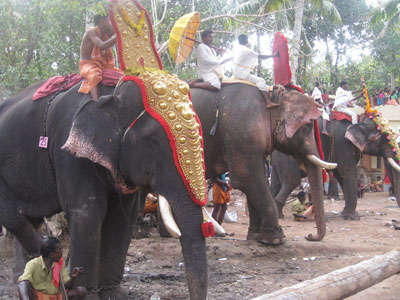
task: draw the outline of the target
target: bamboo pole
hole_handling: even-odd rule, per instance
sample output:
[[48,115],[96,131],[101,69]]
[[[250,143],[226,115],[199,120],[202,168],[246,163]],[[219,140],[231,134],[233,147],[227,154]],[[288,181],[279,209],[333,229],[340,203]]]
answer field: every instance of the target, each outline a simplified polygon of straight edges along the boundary
[[376,256],[368,260],[332,272],[310,280],[305,281],[299,284],[276,291],[272,293],[260,296],[251,300],[264,300],[268,299],[281,300],[295,299],[298,300],[302,299],[313,300],[340,300],[351,296],[378,283],[400,271],[400,250],[398,249],[382,255]]

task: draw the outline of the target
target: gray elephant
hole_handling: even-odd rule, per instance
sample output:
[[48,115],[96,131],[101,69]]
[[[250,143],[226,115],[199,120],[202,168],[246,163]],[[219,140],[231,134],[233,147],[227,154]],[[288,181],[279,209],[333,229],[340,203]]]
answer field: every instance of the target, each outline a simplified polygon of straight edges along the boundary
[[[16,253],[34,255],[39,252],[41,237],[36,230],[41,223],[43,216],[50,216],[63,210],[66,214],[70,232],[70,267],[83,266],[86,272],[78,278],[75,284],[85,286],[89,291],[88,299],[127,299],[126,295],[119,286],[122,279],[127,250],[132,236],[132,225],[137,217],[140,205],[144,206],[145,196],[150,190],[166,198],[172,209],[172,213],[178,227],[186,269],[190,298],[204,300],[207,296],[207,266],[205,242],[201,228],[203,220],[202,211],[192,200],[184,181],[175,164],[170,141],[160,123],[144,110],[141,91],[138,85],[132,81],[125,81],[114,92],[111,88],[100,86],[101,97],[98,102],[90,99],[88,95],[78,93],[79,84],[60,94],[50,103],[51,96],[32,102],[32,96],[41,83],[32,86],[3,102],[0,108],[0,223],[15,235],[18,245]],[[39,137],[43,135],[44,125],[48,139],[48,149],[38,148]],[[181,106],[174,116],[185,113],[185,118],[193,117],[194,113]],[[16,271],[21,272],[25,261],[18,255]],[[199,174],[205,186],[204,170],[200,168]],[[188,138],[183,135],[179,142],[184,145]],[[170,85],[170,90],[179,93],[179,89]],[[141,191],[134,193],[134,186],[140,187]],[[198,126],[190,130],[198,133]],[[201,144],[196,151],[202,151]]]
[[[206,172],[206,178],[214,178],[218,175],[228,171],[233,187],[240,190],[246,194],[250,218],[250,222],[247,239],[256,240],[262,243],[275,245],[283,243],[284,235],[278,223],[278,212],[267,183],[265,167],[266,157],[275,149],[291,154],[303,162],[311,176],[312,195],[316,201],[316,220],[318,232],[316,236],[309,235],[309,240],[321,240],[325,234],[325,224],[323,204],[322,200],[321,171],[320,166],[330,168],[335,166],[320,161],[314,137],[313,120],[318,118],[321,113],[312,98],[293,90],[286,91],[280,94],[279,99],[280,106],[272,109],[266,109],[264,99],[256,87],[243,84],[226,85],[218,94],[213,92],[196,88],[191,89],[193,104],[202,124],[205,150]],[[219,110],[218,124],[215,135],[210,135],[210,130],[213,126],[215,119],[215,109],[216,97],[220,98],[218,102]]]
[[[362,153],[374,156],[380,156],[385,158],[387,162],[387,166],[392,177],[391,179],[398,205],[400,206],[400,168],[394,160],[394,154],[391,147],[388,143],[386,135],[380,133],[372,120],[365,116],[361,123],[352,125],[348,120],[334,120],[327,125],[328,131],[331,132],[331,136],[321,134],[322,148],[326,159],[330,157],[333,162],[337,163],[337,168],[333,170],[333,174],[338,181],[344,193],[345,202],[345,206],[342,212],[343,219],[358,220],[360,215],[356,212],[357,202],[357,194],[358,184],[356,167]],[[292,158],[285,154],[274,151],[272,158],[272,166],[273,170],[271,178],[271,188],[277,204],[280,215],[282,216],[282,209],[289,195],[300,183],[301,175],[301,171],[298,165],[299,161]],[[319,118],[319,127],[322,132],[322,120]]]

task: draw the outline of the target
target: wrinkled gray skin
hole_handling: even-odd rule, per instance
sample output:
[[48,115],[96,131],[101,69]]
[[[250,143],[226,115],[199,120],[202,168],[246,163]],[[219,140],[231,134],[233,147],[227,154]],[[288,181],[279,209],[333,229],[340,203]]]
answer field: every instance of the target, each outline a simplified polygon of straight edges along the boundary
[[214,178],[218,175],[228,171],[233,187],[245,193],[248,201],[250,224],[247,238],[256,240],[265,244],[279,244],[283,242],[284,236],[278,222],[278,212],[266,181],[265,162],[268,154],[267,147],[267,131],[272,126],[274,148],[291,154],[304,163],[311,176],[312,195],[316,201],[317,215],[316,219],[318,232],[317,236],[309,236],[309,240],[321,240],[325,234],[325,223],[322,197],[321,176],[321,169],[310,163],[305,157],[308,153],[318,156],[314,135],[313,127],[309,120],[318,118],[320,114],[315,103],[311,98],[296,91],[287,92],[283,95],[280,107],[272,110],[276,116],[271,124],[268,120],[264,99],[256,87],[240,84],[222,87],[218,125],[215,137],[208,134],[215,120],[215,103],[216,93],[196,88],[191,89],[193,104],[202,124],[205,150],[206,178]]
[[[48,98],[32,101],[32,95],[41,83],[30,87],[0,104],[0,208],[0,223],[16,236],[17,242],[15,275],[22,273],[27,254],[39,253],[41,238],[36,229],[41,224],[43,216],[49,216],[64,210],[68,220],[70,232],[70,267],[84,267],[85,271],[76,281],[75,285],[83,285],[91,292],[87,299],[127,299],[126,295],[119,287],[123,274],[127,250],[131,239],[132,224],[137,218],[140,204],[144,205],[145,196],[149,190],[164,196],[170,204],[182,234],[180,240],[185,262],[190,298],[204,300],[207,296],[207,266],[205,242],[201,232],[202,210],[192,201],[178,172],[175,167],[169,141],[164,130],[158,122],[145,113],[127,133],[124,140],[122,136],[129,125],[144,110],[140,89],[132,82],[124,82],[113,95],[101,97],[98,102],[90,100],[89,96],[77,93],[79,84],[56,98],[50,107],[47,119],[47,134],[49,138],[49,152],[38,147],[39,136],[42,135],[43,116]],[[139,185],[143,190],[134,194],[123,194],[122,184],[117,184],[115,178],[118,172],[125,183]],[[113,89],[101,87],[101,94],[112,94]],[[96,294],[96,288],[109,287]],[[54,165],[54,175],[50,166],[50,159]]]
[[[342,212],[343,219],[354,220],[359,220],[359,216],[356,210],[357,204],[357,191],[358,187],[356,166],[360,158],[361,152],[373,156],[380,156],[386,159],[394,157],[391,147],[387,143],[386,137],[378,132],[374,123],[366,117],[361,123],[353,125],[349,121],[345,120],[339,121],[335,120],[331,122],[327,129],[330,133],[330,126],[333,125],[334,135],[334,150],[333,161],[338,164],[337,168],[333,170],[333,174],[338,181],[344,193],[345,201],[345,206]],[[282,217],[282,208],[291,192],[300,184],[300,170],[297,161],[285,154],[274,151],[272,158],[272,163],[273,171],[271,177],[272,193],[276,200],[278,209]],[[392,177],[391,179],[398,205],[400,206],[400,174],[393,169],[390,165],[384,163]],[[321,139],[325,160],[328,160],[331,150],[331,137],[321,134]],[[319,122],[320,132],[322,132],[322,121],[320,118]]]

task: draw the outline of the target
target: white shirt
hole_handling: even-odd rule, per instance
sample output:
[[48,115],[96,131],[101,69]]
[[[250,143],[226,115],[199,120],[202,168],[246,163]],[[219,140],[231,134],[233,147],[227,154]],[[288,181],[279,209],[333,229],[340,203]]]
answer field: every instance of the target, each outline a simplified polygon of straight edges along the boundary
[[254,67],[257,61],[259,54],[254,51],[243,45],[239,45],[235,48],[234,52],[233,65],[233,76],[236,78],[245,78],[250,74]]
[[202,42],[198,47],[197,52],[197,61],[198,73],[199,77],[203,77],[202,76],[211,72],[215,72],[221,78],[223,74],[222,65],[220,65],[221,61],[217,56],[214,50]]
[[315,87],[312,93],[311,97],[315,100],[320,99],[322,98],[322,94],[320,90],[319,91],[318,87]]
[[340,106],[345,107],[347,107],[347,103],[354,98],[351,91],[347,91],[345,90],[341,87],[339,87],[336,92],[334,105],[333,108]]

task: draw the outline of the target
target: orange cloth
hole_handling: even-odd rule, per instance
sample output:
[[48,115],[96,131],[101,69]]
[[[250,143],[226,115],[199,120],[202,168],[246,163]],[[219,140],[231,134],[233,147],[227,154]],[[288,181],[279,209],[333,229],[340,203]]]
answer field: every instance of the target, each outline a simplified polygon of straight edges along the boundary
[[230,203],[231,201],[230,191],[224,191],[222,187],[217,183],[215,183],[212,189],[213,201],[214,204],[221,204]]
[[[79,90],[80,93],[89,93],[103,78],[102,74],[104,69],[115,69],[114,60],[111,48],[106,48],[108,49],[102,51],[98,46],[94,45],[91,55],[91,60],[81,60],[79,66],[80,71],[80,75],[85,79],[81,86]],[[96,31],[97,36],[104,41],[109,39],[108,35],[100,36],[100,32],[98,27],[94,27]]]
[[44,294],[38,291],[35,291],[37,296],[37,300],[63,300],[62,292],[61,291],[57,294],[56,295],[52,295]]

